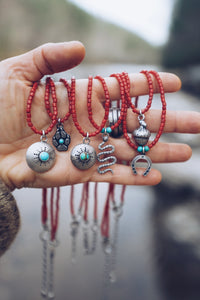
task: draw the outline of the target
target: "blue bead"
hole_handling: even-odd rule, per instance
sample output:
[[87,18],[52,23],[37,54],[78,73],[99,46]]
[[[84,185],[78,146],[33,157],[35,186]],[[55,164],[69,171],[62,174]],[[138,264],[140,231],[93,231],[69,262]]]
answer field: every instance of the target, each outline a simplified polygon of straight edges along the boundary
[[59,144],[63,144],[64,143],[64,139],[60,138],[59,140]]
[[143,151],[143,147],[142,146],[138,146],[137,150],[138,152],[142,152]]
[[148,152],[150,150],[148,146],[145,146],[144,149],[145,152]]
[[101,133],[104,133],[105,132],[105,128],[102,128]]
[[89,154],[84,152],[80,154],[80,158],[82,161],[87,160],[90,158]]
[[39,158],[41,161],[45,161],[44,162],[49,160],[49,154],[46,152],[42,152],[39,154]]
[[85,153],[81,153],[80,155],[80,159],[83,160],[85,160],[86,156]]
[[106,130],[107,133],[111,133],[112,131],[111,127],[107,127]]

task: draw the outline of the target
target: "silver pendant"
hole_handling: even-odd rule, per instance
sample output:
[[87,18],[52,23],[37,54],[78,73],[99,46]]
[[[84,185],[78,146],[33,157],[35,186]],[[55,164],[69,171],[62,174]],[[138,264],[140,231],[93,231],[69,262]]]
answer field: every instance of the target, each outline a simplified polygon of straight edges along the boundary
[[[115,149],[113,145],[108,145],[104,146],[104,145],[108,140],[109,136],[107,133],[103,133],[103,142],[97,147],[103,152],[98,153],[97,158],[99,162],[103,162],[104,163],[98,167],[98,173],[103,174],[110,171],[113,175],[113,171],[111,168],[107,168],[107,167],[111,166],[115,164],[117,160],[115,156],[109,156],[102,158],[100,157],[103,156],[108,155],[114,153]],[[109,162],[105,163],[104,162],[108,161]],[[104,168],[105,168],[107,169],[101,170]],[[111,150],[108,150],[109,149]]]
[[[82,144],[79,144],[72,149],[71,156],[71,160],[74,166],[79,169],[82,170],[86,170],[90,168],[95,164],[97,157],[95,149],[91,146],[89,144],[89,138],[87,137],[86,139],[85,137]],[[85,142],[88,141],[88,143]]]
[[[117,124],[117,122],[119,118],[121,113],[121,109],[116,107],[111,107],[113,108],[110,108],[108,117],[109,125],[110,127],[114,125],[116,122]],[[113,138],[118,138],[122,136],[123,134],[123,130],[122,123],[120,123],[120,125],[113,130],[110,134]]]
[[53,137],[52,140],[53,145],[55,146],[58,151],[67,151],[71,140],[70,135],[66,133],[64,129],[62,124],[60,123],[58,123],[56,132]]
[[145,127],[147,126],[144,120],[145,118],[146,117],[142,114],[141,113],[138,117],[138,118],[140,125],[141,126],[133,131],[133,136],[135,141],[138,145],[142,146],[146,145],[148,141],[151,134],[149,130]]
[[45,141],[41,141],[33,144],[27,149],[26,156],[26,160],[29,167],[34,171],[40,173],[46,172],[52,168],[55,162],[55,151],[51,145],[50,145]]
[[132,161],[131,165],[133,172],[133,173],[137,175],[136,167],[136,163],[139,161],[143,161],[144,163],[144,160],[147,164],[146,170],[144,171],[143,176],[147,176],[151,169],[152,164],[151,159],[147,156],[143,154],[139,155],[137,155]]

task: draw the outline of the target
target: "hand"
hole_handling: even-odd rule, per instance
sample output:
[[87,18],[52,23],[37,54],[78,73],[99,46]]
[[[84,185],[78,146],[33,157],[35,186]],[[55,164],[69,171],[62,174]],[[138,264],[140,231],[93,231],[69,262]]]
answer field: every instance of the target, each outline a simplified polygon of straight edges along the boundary
[[[71,42],[67,43],[46,44],[22,55],[5,60],[0,63],[0,177],[11,189],[25,187],[44,187],[68,185],[89,181],[109,182],[121,184],[142,185],[153,185],[159,183],[161,179],[161,173],[153,168],[147,176],[133,175],[131,167],[116,163],[112,168],[115,174],[107,173],[102,175],[97,172],[97,164],[90,169],[83,171],[76,169],[71,162],[70,157],[71,148],[82,142],[82,138],[73,124],[71,117],[65,124],[65,129],[71,136],[71,143],[67,152],[56,152],[56,163],[52,169],[44,173],[36,173],[29,168],[26,162],[26,151],[29,146],[41,138],[26,125],[26,102],[33,82],[40,80],[43,76],[67,70],[79,64],[84,57],[85,50],[82,44],[78,42]],[[153,163],[176,162],[184,161],[190,158],[191,150],[188,145],[178,144],[159,143],[147,153]],[[195,112],[168,112],[165,127],[165,132],[175,132],[200,133],[200,114]],[[40,84],[33,101],[32,108],[32,120],[35,127],[40,130],[49,127],[50,121],[44,107],[44,84]],[[76,106],[79,123],[90,132],[95,131],[88,122],[87,107],[87,80],[77,80],[76,87]],[[94,80],[93,89],[93,117],[99,125],[105,113],[102,104],[105,100],[102,87],[99,81]],[[115,147],[115,156],[121,160],[130,160],[136,155],[135,151],[129,147],[124,139],[109,139]],[[144,74],[130,74],[131,85],[130,96],[148,94],[148,88]],[[160,73],[164,86],[165,92],[174,92],[180,89],[181,84],[179,78],[172,74]],[[66,111],[66,88],[59,82],[56,89],[58,101],[58,114]],[[159,126],[159,111],[151,110],[146,116],[146,121],[151,132],[156,132]],[[105,78],[109,90],[111,99],[115,100],[120,98],[119,86],[115,78]],[[130,132],[138,125],[137,117],[128,111],[128,128]],[[91,145],[96,149],[102,140],[101,135],[91,138]],[[53,133],[47,135],[50,142]],[[154,90],[158,89],[155,82]]]

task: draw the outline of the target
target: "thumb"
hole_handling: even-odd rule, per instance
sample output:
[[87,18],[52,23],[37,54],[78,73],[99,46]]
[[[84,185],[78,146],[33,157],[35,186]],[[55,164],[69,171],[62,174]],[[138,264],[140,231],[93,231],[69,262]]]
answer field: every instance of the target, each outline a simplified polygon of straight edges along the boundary
[[15,77],[32,82],[40,80],[44,75],[49,75],[55,73],[61,72],[72,68],[79,64],[83,59],[85,55],[85,49],[82,43],[75,41],[70,42],[56,43],[51,43],[45,44],[26,53],[6,60],[4,62],[6,68],[12,68],[12,77]]

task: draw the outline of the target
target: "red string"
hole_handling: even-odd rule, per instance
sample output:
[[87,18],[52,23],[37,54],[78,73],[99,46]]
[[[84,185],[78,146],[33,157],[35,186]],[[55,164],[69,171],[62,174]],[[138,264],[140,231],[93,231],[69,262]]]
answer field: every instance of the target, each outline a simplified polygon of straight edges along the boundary
[[126,189],[126,185],[123,185],[122,188],[120,200],[123,205],[124,202],[124,198]]
[[88,206],[89,190],[89,182],[85,182],[87,183],[84,183],[84,200],[83,200],[85,205],[84,214],[84,219],[87,223],[88,219]]
[[47,222],[48,216],[47,201],[47,190],[48,189],[44,188],[42,190],[42,203],[41,218],[42,223],[44,226]]
[[97,193],[98,195],[97,186],[98,188],[98,184],[96,181],[94,189],[94,219],[96,222],[98,218],[97,215],[98,205],[97,207],[98,203],[98,198]]
[[[50,208],[51,224],[51,241],[55,240],[57,230],[58,226],[59,210],[60,191],[60,189],[59,187],[55,188],[57,189],[56,199],[56,203],[54,203],[54,188],[51,188]],[[55,213],[54,211],[55,209]]]
[[74,185],[71,185],[70,201],[70,211],[73,218],[75,216],[74,203]]
[[113,184],[109,184],[107,196],[104,208],[102,220],[101,225],[101,234],[103,237],[107,237],[108,239],[109,235],[109,209],[110,193],[111,193],[113,188],[112,185]]

